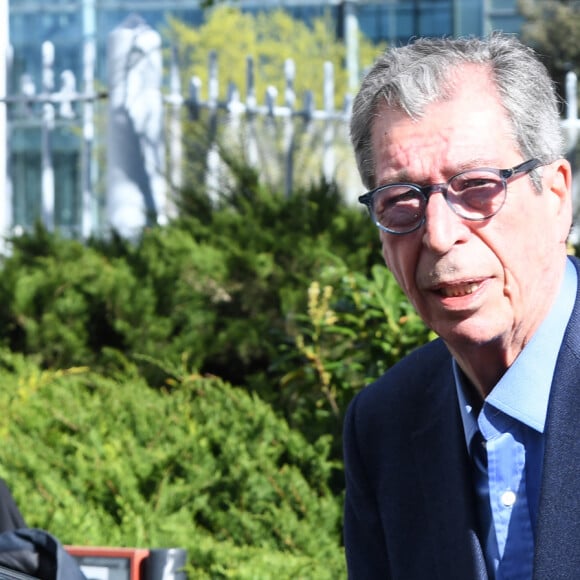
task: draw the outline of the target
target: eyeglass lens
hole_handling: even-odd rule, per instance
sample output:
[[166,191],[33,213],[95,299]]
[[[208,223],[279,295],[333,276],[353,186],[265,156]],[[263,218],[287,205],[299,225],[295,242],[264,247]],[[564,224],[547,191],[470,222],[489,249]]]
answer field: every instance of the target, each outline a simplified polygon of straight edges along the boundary
[[424,219],[428,198],[434,191],[441,191],[450,207],[457,215],[470,220],[484,220],[496,214],[501,208],[505,200],[506,186],[505,180],[494,170],[481,169],[467,171],[453,177],[447,184],[432,186],[422,188],[411,184],[398,184],[388,185],[376,190],[373,196],[371,210],[375,220],[388,230],[403,233],[411,231],[420,225]]

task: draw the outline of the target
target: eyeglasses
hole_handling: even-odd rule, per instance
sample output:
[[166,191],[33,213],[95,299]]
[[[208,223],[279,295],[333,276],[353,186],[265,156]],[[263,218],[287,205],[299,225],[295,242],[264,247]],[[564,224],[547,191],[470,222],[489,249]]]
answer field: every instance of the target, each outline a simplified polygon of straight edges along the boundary
[[359,197],[359,202],[367,206],[373,222],[383,231],[397,235],[410,233],[420,228],[425,222],[426,207],[430,196],[436,192],[441,192],[450,208],[460,217],[472,221],[482,221],[490,218],[499,212],[506,199],[508,181],[518,175],[526,174],[543,164],[540,160],[533,158],[510,169],[481,168],[464,171],[453,176],[445,183],[422,186],[411,183],[394,183],[381,186]]

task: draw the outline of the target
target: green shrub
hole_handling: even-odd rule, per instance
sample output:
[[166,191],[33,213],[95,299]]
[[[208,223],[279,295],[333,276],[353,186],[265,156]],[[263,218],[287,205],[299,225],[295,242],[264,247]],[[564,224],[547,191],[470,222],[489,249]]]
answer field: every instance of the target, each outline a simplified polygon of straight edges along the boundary
[[0,428],[3,444],[0,450],[0,475],[8,481],[29,525],[46,528],[68,544],[149,547],[177,546],[188,548],[192,577],[235,578],[339,578],[343,573],[343,559],[340,547],[341,498],[331,494],[328,483],[337,465],[328,459],[329,439],[322,439],[311,445],[257,397],[214,378],[204,378],[183,368],[165,372],[172,377],[163,389],[151,389],[133,367],[114,377],[103,377],[80,367],[57,371],[42,370],[24,357],[0,351],[0,376],[3,386],[0,396]]
[[[260,395],[268,400],[278,381],[267,372],[278,355],[278,344],[287,341],[287,319],[306,309],[308,286],[321,270],[339,261],[355,271],[364,271],[379,258],[375,232],[363,212],[346,205],[334,185],[323,183],[289,197],[263,189],[253,171],[231,162],[236,180],[215,203],[196,191],[184,192],[180,219],[166,227],[147,229],[134,245],[116,238],[84,245],[41,230],[12,240],[13,254],[4,260],[0,282],[0,343],[18,352],[36,355],[45,368],[64,368],[77,365],[89,365],[94,369],[110,369],[110,358],[102,354],[112,347],[131,359],[138,353],[177,363],[185,353],[193,367],[249,388],[260,388]],[[149,382],[161,384],[164,377],[149,367]]]
[[160,228],[145,231],[138,246],[112,242],[87,246],[49,234],[40,227],[35,233],[14,239],[12,255],[4,260],[0,282],[0,342],[13,350],[37,356],[45,368],[57,368],[84,365],[100,368],[108,367],[109,358],[103,355],[103,349],[115,349],[129,357],[136,353],[172,358],[177,362],[185,352],[196,366],[201,366],[211,338],[215,317],[215,303],[227,298],[220,281],[224,276],[223,259],[218,249],[198,244],[188,232],[178,228]]
[[89,365],[92,370],[109,373],[122,368],[126,361],[136,362],[150,386],[162,386],[167,376],[159,366],[148,364],[146,356],[174,366],[185,357],[198,372],[214,375],[257,394],[313,442],[324,434],[333,434],[332,454],[339,459],[342,414],[353,394],[412,349],[429,339],[429,334],[382,263],[376,231],[362,210],[347,205],[334,185],[322,182],[288,197],[262,187],[256,172],[232,158],[228,160],[233,179],[216,200],[193,188],[182,193],[179,218],[166,227],[146,229],[139,240],[131,244],[116,237],[84,245],[41,230],[13,240],[14,253],[4,261],[0,287],[0,342],[15,351],[36,356],[44,369]]
[[[216,304],[216,323],[212,348],[207,354],[204,369],[234,382],[247,384],[246,377],[257,374],[272,388],[271,378],[263,374],[277,355],[277,345],[286,339],[286,317],[305,311],[307,300],[306,289],[325,267],[339,261],[354,270],[362,272],[381,259],[376,234],[363,211],[347,205],[335,185],[323,182],[289,196],[263,187],[254,171],[230,158],[229,163],[235,181],[224,188],[219,199],[209,204],[206,193],[191,189],[183,193],[181,218],[177,227],[184,227],[198,242],[221,249],[227,270],[225,286],[229,300]],[[267,392],[261,390],[260,395],[268,396]]]
[[0,476],[6,477],[30,524],[48,529],[68,543],[127,546],[183,546],[190,552],[190,578],[340,578],[344,576],[340,529],[342,496],[341,429],[343,412],[354,394],[412,349],[432,338],[382,262],[377,233],[362,210],[347,205],[333,184],[320,183],[288,197],[264,188],[254,171],[230,159],[233,180],[217,200],[191,187],[182,194],[179,218],[167,226],[145,230],[139,240],[129,243],[118,237],[81,244],[41,229],[13,240],[13,252],[3,260],[0,282],[0,423]]
[[434,337],[421,320],[389,271],[382,264],[371,267],[371,277],[350,269],[336,259],[334,265],[325,267],[308,287],[308,305],[305,313],[299,312],[287,317],[287,341],[279,344],[279,356],[272,362],[271,377],[275,377],[280,386],[279,399],[273,403],[276,408],[283,409],[290,424],[301,430],[309,439],[314,440],[324,434],[332,434],[334,443],[333,456],[341,457],[341,435],[343,414],[351,398],[367,384],[377,378],[410,351]]

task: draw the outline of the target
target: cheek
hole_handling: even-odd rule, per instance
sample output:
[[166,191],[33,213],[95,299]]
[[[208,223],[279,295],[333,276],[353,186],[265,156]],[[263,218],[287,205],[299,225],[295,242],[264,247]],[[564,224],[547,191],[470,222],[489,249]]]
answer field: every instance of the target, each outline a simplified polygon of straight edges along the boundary
[[394,246],[396,246],[396,242],[391,235],[381,232],[381,236],[382,254],[386,265],[389,270],[391,270],[394,274],[397,269],[398,259],[398,254]]
[[[505,223],[491,224],[489,225],[501,225],[488,234],[486,230],[482,230],[481,237],[482,242],[494,256],[496,260],[504,271],[516,270],[524,273],[528,267],[530,260],[536,261],[538,257],[538,249],[541,245],[542,229],[537,227],[529,228],[533,215],[527,220],[524,215],[515,216]],[[514,232],[525,232],[515,236]]]
[[387,234],[383,234],[381,239],[382,243],[382,252],[385,263],[387,267],[392,273],[404,292],[408,295],[413,293],[417,256],[413,249],[411,244],[402,242],[410,242],[402,238],[394,238]]
[[527,233],[515,236],[514,232],[526,231],[525,227],[517,217],[510,221],[510,225],[495,229],[492,235],[486,235],[484,231],[481,236],[482,253],[478,255],[485,259],[490,272],[494,273],[497,280],[502,286],[502,295],[514,305],[522,301],[526,293],[530,291],[529,285],[530,277],[533,279],[537,274],[539,263],[544,261],[538,251],[538,234]]

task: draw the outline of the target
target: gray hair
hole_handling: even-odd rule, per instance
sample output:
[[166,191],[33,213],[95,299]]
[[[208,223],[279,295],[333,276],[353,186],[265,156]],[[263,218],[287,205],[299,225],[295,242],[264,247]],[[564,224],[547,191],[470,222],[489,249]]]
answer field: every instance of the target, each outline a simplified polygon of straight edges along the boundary
[[372,126],[379,103],[386,103],[388,107],[404,111],[412,118],[422,118],[426,105],[448,98],[453,69],[464,64],[480,64],[489,70],[511,123],[515,140],[524,158],[536,157],[546,164],[564,156],[564,141],[560,121],[559,101],[554,84],[545,67],[531,48],[524,45],[514,36],[495,32],[486,38],[421,38],[406,46],[387,49],[376,61],[364,79],[359,92],[354,101],[350,126],[351,139],[360,175],[365,186],[370,189],[375,187],[375,164],[371,141]]

